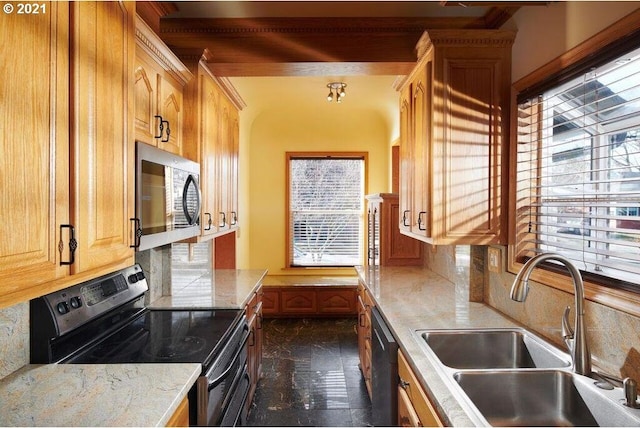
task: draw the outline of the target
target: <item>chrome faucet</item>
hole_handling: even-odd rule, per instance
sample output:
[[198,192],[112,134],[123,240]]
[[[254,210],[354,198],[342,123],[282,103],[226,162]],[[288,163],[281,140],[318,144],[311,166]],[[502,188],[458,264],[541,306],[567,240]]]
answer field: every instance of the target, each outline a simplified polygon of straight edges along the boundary
[[586,337],[586,330],[584,324],[584,286],[582,278],[577,268],[566,258],[558,254],[550,253],[545,253],[536,256],[527,261],[517,275],[512,286],[510,296],[513,301],[523,302],[526,298],[529,290],[528,281],[531,274],[535,267],[540,263],[544,261],[551,260],[559,262],[566,267],[572,278],[575,294],[575,311],[574,330],[570,327],[568,319],[570,307],[568,305],[564,312],[562,322],[562,334],[572,356],[573,368],[573,372],[583,375],[589,376],[591,373],[591,358]]

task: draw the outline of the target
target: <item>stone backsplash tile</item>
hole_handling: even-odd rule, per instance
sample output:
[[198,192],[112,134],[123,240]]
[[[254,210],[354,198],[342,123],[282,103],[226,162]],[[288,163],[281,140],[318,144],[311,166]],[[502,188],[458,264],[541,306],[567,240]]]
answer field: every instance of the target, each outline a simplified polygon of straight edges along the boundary
[[25,302],[6,308],[0,309],[0,378],[3,378],[29,363],[29,302]]

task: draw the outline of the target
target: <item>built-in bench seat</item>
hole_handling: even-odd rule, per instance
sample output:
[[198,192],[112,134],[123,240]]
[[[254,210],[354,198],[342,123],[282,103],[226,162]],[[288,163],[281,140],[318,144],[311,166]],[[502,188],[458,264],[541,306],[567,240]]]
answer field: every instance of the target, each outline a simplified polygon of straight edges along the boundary
[[263,282],[263,317],[310,317],[357,316],[357,290],[358,280],[356,276],[325,276],[303,275],[267,275]]

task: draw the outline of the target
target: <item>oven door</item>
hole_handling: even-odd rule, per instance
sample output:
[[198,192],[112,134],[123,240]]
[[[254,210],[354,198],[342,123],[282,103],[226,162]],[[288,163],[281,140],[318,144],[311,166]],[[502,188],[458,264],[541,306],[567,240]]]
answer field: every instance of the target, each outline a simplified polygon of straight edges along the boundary
[[245,405],[249,390],[249,378],[247,370],[247,361],[249,328],[245,321],[237,327],[225,346],[206,373],[197,379],[197,426],[233,426],[242,424],[246,417]]

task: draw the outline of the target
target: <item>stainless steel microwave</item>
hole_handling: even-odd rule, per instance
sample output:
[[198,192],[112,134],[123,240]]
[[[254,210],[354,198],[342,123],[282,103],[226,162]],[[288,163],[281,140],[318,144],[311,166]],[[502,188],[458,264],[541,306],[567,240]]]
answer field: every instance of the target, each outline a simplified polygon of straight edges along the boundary
[[199,235],[200,231],[200,217],[201,199],[199,181],[200,168],[198,163],[158,149],[141,142],[136,142],[136,215],[134,219],[135,237],[134,247],[138,250],[145,250]]

